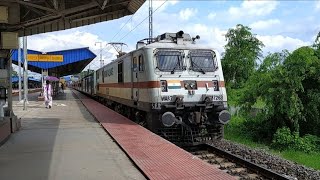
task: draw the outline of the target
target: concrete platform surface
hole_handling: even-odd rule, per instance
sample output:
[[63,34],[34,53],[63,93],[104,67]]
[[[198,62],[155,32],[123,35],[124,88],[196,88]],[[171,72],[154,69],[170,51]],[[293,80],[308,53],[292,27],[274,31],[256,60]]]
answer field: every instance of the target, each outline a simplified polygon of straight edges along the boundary
[[[94,119],[78,99],[73,95],[71,91],[66,90],[64,95],[59,95],[53,102],[53,107],[50,109],[46,109],[42,102],[30,101],[36,97],[30,97],[30,99],[27,111],[22,111],[23,105],[14,100],[14,110],[15,114],[22,118],[22,129],[11,135],[10,139],[0,147],[0,180],[92,180],[98,180],[100,179],[109,180],[145,179],[145,178],[124,153],[98,123]],[[38,96],[36,92],[33,96]]]

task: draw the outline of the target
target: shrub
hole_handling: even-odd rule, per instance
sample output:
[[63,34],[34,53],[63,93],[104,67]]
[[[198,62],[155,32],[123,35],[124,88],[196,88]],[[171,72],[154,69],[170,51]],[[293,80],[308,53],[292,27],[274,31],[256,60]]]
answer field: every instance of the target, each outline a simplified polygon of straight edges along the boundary
[[273,148],[283,151],[284,150],[293,150],[300,151],[308,153],[314,151],[315,151],[319,148],[319,144],[316,143],[320,143],[319,142],[319,138],[315,136],[311,135],[307,135],[303,137],[300,137],[298,132],[294,132],[292,133],[288,127],[283,127],[278,129],[274,135],[274,137],[271,144]]
[[268,120],[264,113],[258,113],[256,117],[246,116],[246,117],[242,127],[243,127],[242,131],[252,138],[254,141],[261,142],[271,142],[272,138],[272,135],[275,130],[272,130],[272,124]]

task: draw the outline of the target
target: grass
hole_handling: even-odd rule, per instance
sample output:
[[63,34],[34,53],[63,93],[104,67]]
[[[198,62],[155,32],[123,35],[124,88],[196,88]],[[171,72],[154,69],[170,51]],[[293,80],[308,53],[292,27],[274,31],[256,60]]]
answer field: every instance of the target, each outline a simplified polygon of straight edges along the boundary
[[298,163],[298,164],[302,164],[315,169],[320,170],[320,153],[318,152],[311,153],[309,154],[301,152],[293,151],[282,151],[284,152],[280,152],[279,155],[284,158]]
[[241,128],[240,125],[241,124],[245,121],[245,119],[239,116],[232,116],[232,118],[229,123],[225,126],[224,137],[225,139],[242,144],[243,144],[250,147],[257,148],[267,148],[267,146],[265,144],[256,142],[250,137],[243,133]]
[[320,170],[320,152],[307,153],[296,151],[284,151],[280,152],[273,150],[266,144],[253,141],[251,137],[246,136],[241,130],[240,125],[244,120],[243,118],[235,116],[231,119],[230,123],[226,126],[225,127],[225,139],[241,144],[254,148],[265,149],[270,153],[277,155],[284,158],[285,159],[296,162],[296,163],[319,170]]
[[225,134],[224,138],[231,141],[248,146],[254,148],[264,148],[264,149],[268,147],[264,144],[255,142],[249,137],[243,136],[245,135],[240,135],[236,133],[231,133],[227,130],[225,130]]

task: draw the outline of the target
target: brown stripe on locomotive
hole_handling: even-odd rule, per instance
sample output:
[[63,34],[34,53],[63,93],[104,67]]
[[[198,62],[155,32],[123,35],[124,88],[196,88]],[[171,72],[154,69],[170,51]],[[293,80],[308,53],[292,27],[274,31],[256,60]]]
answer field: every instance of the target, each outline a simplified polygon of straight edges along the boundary
[[[132,82],[122,83],[107,83],[101,84],[103,83],[98,84],[99,87],[104,87],[121,88],[139,88],[143,89],[148,88],[160,88],[160,81],[146,81],[144,82],[136,82],[130,83]],[[208,84],[208,87],[213,87],[213,82],[211,81],[197,81],[197,87],[202,87],[200,88],[206,87],[206,84]],[[219,81],[219,87],[225,87],[225,82],[223,81]],[[181,87],[184,87],[184,82],[182,81],[180,81]]]

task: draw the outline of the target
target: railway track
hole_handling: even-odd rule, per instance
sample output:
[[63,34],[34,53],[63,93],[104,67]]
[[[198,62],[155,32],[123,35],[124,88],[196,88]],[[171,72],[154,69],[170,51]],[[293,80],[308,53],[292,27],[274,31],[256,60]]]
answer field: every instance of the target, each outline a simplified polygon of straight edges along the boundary
[[192,147],[188,147],[184,148],[186,150],[201,159],[213,165],[238,178],[239,179],[267,179],[288,180],[292,178],[279,174],[263,167],[248,161],[236,155],[230,153],[217,147],[207,144],[203,144],[201,145]]
[[[314,170],[310,170],[305,168],[294,165],[292,166],[282,162],[282,161],[271,159],[271,161],[275,161],[275,163],[281,163],[276,165],[278,165],[280,170],[277,172],[284,172],[285,174],[289,174],[289,176],[283,175],[253,163],[239,156],[233,154],[220,148],[215,147],[214,145],[208,144],[204,144],[196,146],[188,147],[183,148],[201,159],[211,164],[240,179],[301,179],[320,179],[314,177],[320,177]],[[288,171],[288,168],[295,169],[294,172]],[[261,161],[257,158],[255,162]],[[310,173],[313,173],[311,177],[310,178]],[[252,156],[249,154],[250,158]]]

